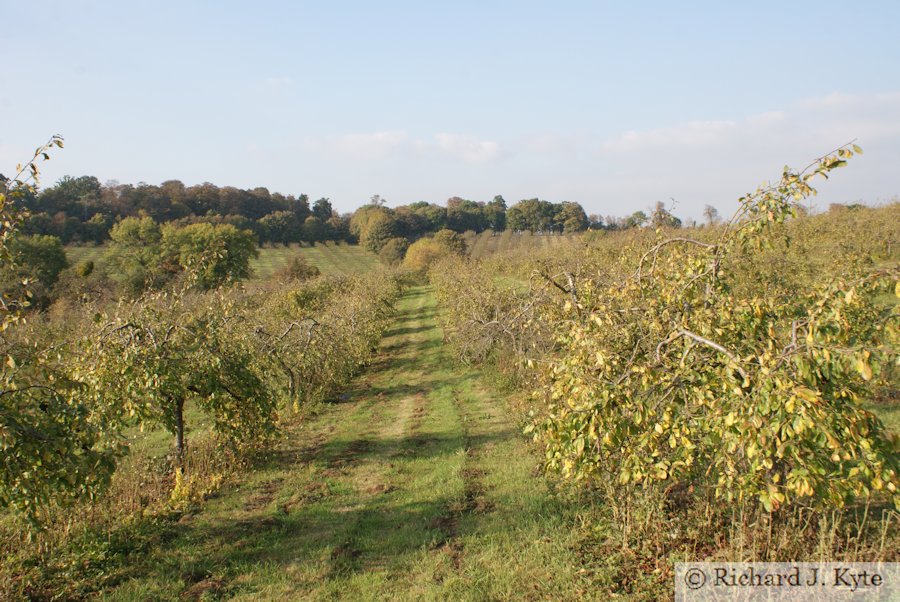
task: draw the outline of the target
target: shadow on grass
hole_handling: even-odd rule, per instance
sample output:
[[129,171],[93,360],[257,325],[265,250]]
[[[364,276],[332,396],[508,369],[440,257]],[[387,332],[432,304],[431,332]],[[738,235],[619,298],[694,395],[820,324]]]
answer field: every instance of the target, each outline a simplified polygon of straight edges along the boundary
[[[409,501],[401,498],[402,492],[387,492],[364,505],[334,506],[326,498],[285,511],[278,509],[227,522],[186,524],[172,547],[179,553],[162,556],[152,570],[159,576],[195,574],[233,579],[241,575],[255,574],[249,585],[231,585],[232,590],[252,591],[254,582],[268,585],[293,571],[293,585],[301,589],[322,587],[323,582],[370,570],[374,567],[398,567],[410,564],[424,550],[448,554],[447,539],[474,532],[489,539],[525,524],[544,520],[543,516],[558,514],[557,501],[548,499],[523,507],[518,499],[502,495],[488,511],[460,510],[460,497],[437,494],[426,500]],[[461,546],[453,547],[453,554],[464,553]]]
[[[454,500],[438,497],[428,501],[391,504],[386,502],[375,508],[343,508],[338,511],[318,503],[291,512],[262,515],[222,524],[189,526],[181,538],[198,553],[202,550],[201,561],[209,573],[224,571],[235,576],[259,566],[267,566],[267,572],[282,574],[289,566],[319,564],[317,572],[320,577],[334,578],[358,572],[371,565],[383,566],[396,564],[402,557],[414,555],[424,546],[435,547],[444,537],[439,525],[439,519]],[[182,574],[187,560],[195,570],[199,555],[190,553],[186,556],[170,558],[171,566],[159,565],[156,570],[161,575]]]
[[511,428],[485,435],[471,435],[464,437],[460,434],[450,434],[422,429],[401,437],[390,437],[364,436],[352,438],[336,438],[315,442],[305,449],[278,450],[259,457],[255,465],[256,469],[285,469],[301,463],[328,467],[351,466],[372,458],[389,459],[399,457],[422,459],[434,459],[450,457],[469,448],[477,448],[490,444],[495,444],[516,439],[521,436],[517,428]]
[[432,324],[426,324],[424,325],[416,326],[396,327],[389,330],[385,333],[385,337],[395,337],[419,333],[434,330],[437,328]]
[[401,352],[410,352],[417,353],[439,348],[442,344],[441,340],[437,338],[415,342],[396,342],[387,344],[381,347],[381,351],[385,353],[390,354]]

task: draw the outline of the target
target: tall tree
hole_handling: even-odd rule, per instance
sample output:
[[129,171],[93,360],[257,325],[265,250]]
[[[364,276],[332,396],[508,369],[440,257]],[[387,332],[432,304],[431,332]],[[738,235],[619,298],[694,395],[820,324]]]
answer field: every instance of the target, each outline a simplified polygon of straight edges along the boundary
[[555,206],[550,202],[534,198],[520,201],[511,207],[506,213],[507,225],[510,229],[520,231],[528,230],[534,232],[548,232],[552,229],[556,212]]
[[506,215],[507,205],[504,199],[501,195],[497,195],[483,207],[483,212],[487,227],[496,232],[504,231],[506,227]]
[[475,202],[457,197],[453,197],[447,201],[447,228],[460,233],[470,230],[477,232],[483,231],[487,226],[482,207]]
[[378,253],[387,241],[397,236],[397,222],[391,213],[383,207],[377,207],[370,215],[360,233],[360,243],[373,253]]
[[328,198],[323,197],[315,201],[312,211],[313,215],[323,222],[325,222],[332,217],[333,209],[331,204]]
[[562,202],[555,217],[555,223],[564,233],[580,232],[586,230],[590,224],[590,222],[583,208],[579,203],[573,202]]

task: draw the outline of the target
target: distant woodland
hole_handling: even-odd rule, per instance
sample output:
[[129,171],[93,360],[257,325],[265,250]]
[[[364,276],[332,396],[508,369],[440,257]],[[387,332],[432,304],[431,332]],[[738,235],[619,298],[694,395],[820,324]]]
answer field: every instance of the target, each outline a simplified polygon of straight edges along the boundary
[[102,183],[94,176],[65,177],[52,186],[28,195],[21,203],[29,212],[21,233],[56,236],[64,244],[103,243],[110,239],[110,231],[116,223],[128,217],[150,217],[156,222],[183,226],[198,223],[227,224],[252,232],[259,244],[315,243],[329,240],[359,242],[376,252],[392,237],[413,240],[446,228],[459,233],[510,230],[546,233],[569,233],[592,229],[625,229],[650,223],[677,226],[682,223],[660,204],[648,212],[639,211],[623,218],[588,215],[578,202],[554,203],[536,198],[522,200],[509,206],[503,197],[498,195],[488,202],[477,202],[456,197],[448,199],[444,205],[422,201],[389,209],[378,195],[351,214],[338,214],[327,197],[311,202],[306,193],[297,196],[271,192],[265,187],[242,189],[205,183],[190,187],[175,179],[158,185],[136,184]]

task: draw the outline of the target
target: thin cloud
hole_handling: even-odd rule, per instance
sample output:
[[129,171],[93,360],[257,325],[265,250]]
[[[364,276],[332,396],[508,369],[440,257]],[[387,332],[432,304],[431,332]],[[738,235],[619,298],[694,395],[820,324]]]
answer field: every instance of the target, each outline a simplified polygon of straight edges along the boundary
[[375,159],[383,159],[396,155],[407,155],[416,148],[416,143],[405,130],[395,130],[366,133],[359,133],[306,139],[303,144],[307,150],[356,159],[370,160]]
[[687,148],[706,147],[720,143],[727,139],[730,133],[739,125],[733,121],[693,121],[673,126],[642,131],[629,131],[603,144],[604,150],[637,151],[674,148]]
[[598,198],[620,198],[632,206],[672,197],[682,202],[681,208],[686,214],[698,217],[703,204],[712,203],[723,209],[734,203],[734,199],[764,180],[777,177],[785,164],[799,169],[816,157],[854,139],[867,153],[823,186],[818,202],[844,201],[862,199],[874,202],[900,192],[900,181],[893,166],[900,152],[900,93],[873,95],[852,95],[836,94],[798,101],[780,110],[759,113],[738,119],[714,121],[691,121],[662,128],[626,132],[598,144],[595,157],[606,164],[611,178],[593,183],[587,178],[579,179],[582,190],[592,190]]
[[773,149],[801,149],[806,147],[821,146],[822,152],[853,139],[870,141],[893,140],[900,134],[900,94],[886,94],[866,96],[833,94],[828,96],[800,101],[785,110],[771,111],[755,114],[739,120],[692,121],[656,129],[625,132],[600,144],[599,150],[602,155],[617,153],[653,154],[657,152],[687,151],[700,152],[714,149],[718,152],[741,154],[740,150],[748,147],[767,146]]
[[835,93],[826,96],[802,100],[796,106],[802,109],[827,110],[853,110],[863,106],[873,108],[896,107],[900,101],[900,92],[893,92],[867,95]]
[[[439,200],[456,194],[485,200],[500,192],[508,199],[539,197],[551,200],[577,200],[591,213],[624,215],[674,197],[679,217],[701,218],[704,204],[714,204],[723,214],[732,211],[738,198],[764,181],[779,177],[784,164],[799,168],[843,143],[856,140],[866,153],[820,186],[815,202],[825,207],[829,202],[878,201],[900,194],[900,176],[895,168],[900,161],[900,94],[833,95],[801,100],[763,112],[673,123],[665,127],[613,132],[604,138],[593,134],[588,126],[576,131],[545,131],[499,139],[460,133],[444,132],[415,135],[403,128],[308,138],[290,147],[307,155],[311,178],[321,178],[320,188],[331,191],[334,198],[365,199],[376,190],[391,198]],[[285,171],[296,162],[294,153],[273,153],[276,165],[283,161]],[[347,180],[344,174],[353,172],[358,176]]]
[[480,140],[474,137],[448,133],[438,133],[431,139],[414,138],[405,130],[390,130],[367,133],[358,133],[306,139],[303,144],[305,150],[358,159],[380,159],[422,157],[447,157],[469,163],[484,163],[497,160],[502,153],[499,143],[487,140]]
[[493,141],[481,141],[473,137],[446,133],[440,133],[435,136],[438,147],[445,153],[471,163],[482,163],[494,161],[500,157],[500,145]]

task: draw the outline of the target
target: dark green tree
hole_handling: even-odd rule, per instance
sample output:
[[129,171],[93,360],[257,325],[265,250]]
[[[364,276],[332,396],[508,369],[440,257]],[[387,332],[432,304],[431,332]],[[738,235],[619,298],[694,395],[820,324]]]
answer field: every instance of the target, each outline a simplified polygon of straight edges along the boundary
[[248,278],[251,274],[250,259],[258,255],[253,233],[246,230],[240,230],[229,224],[216,225],[204,223],[199,223],[180,228],[169,225],[163,226],[161,243],[162,253],[169,263],[177,264],[188,276],[189,282],[203,289],[211,289]]
[[20,279],[25,278],[39,282],[48,289],[57,282],[60,272],[68,266],[65,250],[59,238],[51,236],[37,235],[35,236],[17,236],[12,238],[9,243],[9,249],[12,256],[12,263],[15,267],[16,276]]
[[313,215],[323,222],[325,222],[332,217],[333,209],[329,199],[324,197],[316,200],[311,211]]
[[505,201],[501,195],[497,195],[488,203],[483,208],[483,214],[488,228],[498,232],[502,231],[506,229],[506,216],[507,206]]
[[258,224],[260,231],[260,238],[261,242],[272,242],[286,244],[293,242],[299,242],[302,238],[302,232],[301,223],[297,221],[296,213],[289,211],[278,211],[269,214],[258,220]]
[[487,228],[487,222],[481,206],[474,202],[457,197],[453,197],[447,201],[447,228],[460,233],[470,230],[480,232]]
[[322,241],[326,239],[326,235],[327,229],[325,224],[319,217],[312,215],[307,217],[303,225],[303,239],[308,242],[313,243]]
[[563,202],[559,206],[555,219],[555,223],[559,229],[566,233],[578,232],[586,230],[589,226],[590,222],[583,208],[579,203],[573,202]]
[[166,275],[161,268],[161,247],[162,233],[159,225],[151,217],[137,218],[124,218],[110,230],[111,242],[105,256],[107,269],[110,278],[114,281],[129,295],[137,295],[147,288],[159,285]]

